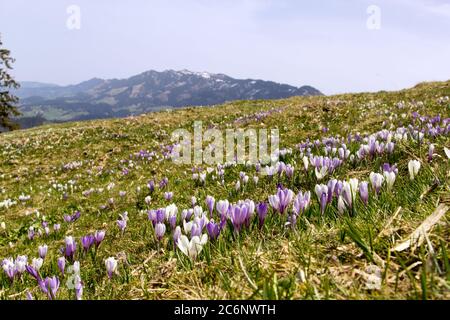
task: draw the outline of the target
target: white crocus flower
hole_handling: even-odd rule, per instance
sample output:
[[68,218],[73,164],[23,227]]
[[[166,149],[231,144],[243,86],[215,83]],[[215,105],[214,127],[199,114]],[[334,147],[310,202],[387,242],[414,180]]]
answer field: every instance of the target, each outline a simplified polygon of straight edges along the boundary
[[418,173],[420,169],[421,165],[420,161],[416,160],[410,160],[408,164],[408,168],[411,180],[414,180],[415,177]]
[[396,179],[396,176],[394,172],[386,172],[385,170],[384,175],[387,185],[387,189],[390,190],[391,190]]
[[177,216],[178,209],[176,205],[174,204],[170,204],[172,205],[167,206],[165,210],[165,217],[167,221],[170,218],[168,217]]
[[192,227],[193,223],[192,221],[186,222],[186,220],[183,221],[183,225],[184,233],[186,234],[190,234]]
[[319,181],[323,179],[327,174],[328,168],[327,166],[323,166],[320,170],[319,172],[316,167],[315,170],[315,174],[318,181],[319,179]]
[[341,215],[344,214],[345,210],[346,210],[346,206],[342,196],[340,195],[338,199],[338,211]]
[[39,271],[43,264],[43,259],[41,258],[33,258],[32,261],[31,266],[37,271]]
[[203,234],[201,238],[197,236],[194,236],[189,242],[189,239],[184,235],[182,235],[177,243],[178,248],[187,256],[193,260],[195,260],[205,244],[206,244],[208,238],[206,234]]
[[108,275],[109,278],[111,278],[114,273],[116,273],[118,262],[114,257],[110,257],[105,260],[105,265]]
[[349,180],[349,184],[351,189],[352,199],[354,201],[355,201],[356,195],[358,191],[359,181],[358,179],[354,178],[353,178]]

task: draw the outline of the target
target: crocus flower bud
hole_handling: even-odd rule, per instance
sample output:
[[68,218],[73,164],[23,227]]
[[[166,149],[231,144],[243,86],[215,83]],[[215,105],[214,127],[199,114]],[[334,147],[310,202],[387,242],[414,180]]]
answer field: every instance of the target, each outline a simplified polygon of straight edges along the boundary
[[214,197],[210,196],[207,196],[206,200],[206,204],[209,212],[210,213],[210,217],[212,217],[212,215],[214,208],[215,201]]
[[75,239],[71,236],[69,236],[65,238],[65,255],[69,260],[73,260],[74,255],[76,250],[76,243]]
[[103,230],[99,230],[101,231],[96,231],[94,234],[94,242],[96,247],[98,247],[104,239],[105,235],[105,231]]
[[177,226],[174,231],[173,236],[174,245],[176,246],[177,243],[181,236],[181,230],[180,226]]
[[372,187],[375,191],[377,195],[378,194],[384,181],[384,178],[382,174],[372,172],[369,176],[370,181],[371,181]]
[[363,203],[366,205],[368,204],[369,193],[368,192],[368,183],[365,181],[364,181],[360,183],[359,188],[360,197]]
[[57,260],[57,264],[60,271],[63,276],[64,274],[65,268],[65,264],[66,262],[65,257],[59,257]]
[[165,224],[161,223],[157,223],[155,227],[155,234],[158,241],[161,241],[166,231],[166,227]]
[[329,186],[321,184],[323,185],[316,185],[315,190],[315,192],[318,198],[320,204],[321,212],[322,216],[324,214],[327,203],[328,193],[328,187]]
[[113,274],[116,272],[118,263],[116,259],[114,257],[110,257],[105,260],[105,265],[107,272],[109,278],[111,279]]
[[43,264],[43,259],[41,258],[34,258],[33,257],[31,266],[38,271],[39,271]]
[[267,214],[268,210],[268,206],[266,202],[261,202],[256,205],[256,209],[258,217],[259,224],[260,228],[262,227],[265,221]]
[[418,173],[420,169],[421,165],[421,163],[417,160],[410,160],[408,164],[408,168],[411,180],[414,180],[415,177]]
[[25,267],[27,272],[34,278],[38,281],[42,280],[41,279],[37,269],[33,266],[28,265]]
[[94,237],[91,235],[86,235],[81,238],[82,245],[85,252],[89,251],[94,242]]
[[207,232],[211,240],[216,240],[219,235],[221,230],[220,229],[219,225],[217,224],[211,219],[206,225]]
[[391,190],[396,179],[396,175],[395,172],[392,171],[390,172],[385,171],[384,173],[384,177],[386,181],[388,191],[389,190]]
[[45,259],[46,256],[48,251],[48,247],[47,245],[43,245],[38,247],[38,251],[40,258]]

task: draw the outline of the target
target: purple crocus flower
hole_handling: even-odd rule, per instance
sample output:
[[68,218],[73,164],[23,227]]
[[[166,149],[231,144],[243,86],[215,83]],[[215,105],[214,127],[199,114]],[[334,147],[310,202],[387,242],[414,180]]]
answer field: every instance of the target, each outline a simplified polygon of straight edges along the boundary
[[226,218],[228,215],[228,213],[230,205],[228,200],[219,200],[216,204],[216,209],[219,214],[221,218],[221,220],[226,219]]
[[177,221],[177,216],[175,215],[170,215],[168,218],[169,226],[170,224],[171,229],[175,229]]
[[65,238],[65,257],[72,261],[76,250],[76,243],[75,239],[71,236],[69,236]]
[[156,224],[155,229],[155,234],[158,241],[161,241],[166,231],[166,227],[164,223],[160,223],[160,222]]
[[332,202],[333,196],[335,194],[335,190],[338,180],[334,179],[333,179],[329,181],[327,185],[328,189],[328,191],[327,202],[330,203]]
[[214,197],[208,195],[206,198],[206,203],[208,210],[210,214],[210,217],[212,217],[212,215],[214,208],[215,201]]
[[13,281],[14,278],[16,273],[16,270],[14,262],[12,258],[8,258],[10,259],[4,259],[1,264],[2,267],[5,273],[10,280]]
[[266,202],[261,202],[256,205],[256,210],[258,215],[259,225],[261,229],[266,219],[266,218],[268,210],[268,206]]
[[182,219],[187,221],[191,219],[192,215],[194,214],[194,210],[192,209],[184,209],[181,214]]
[[386,144],[386,150],[388,154],[392,154],[394,150],[395,146],[395,143],[394,142],[390,142]]
[[310,192],[308,191],[304,193],[304,194],[300,191],[296,198],[294,199],[293,208],[294,213],[297,215],[303,214],[306,209],[307,209],[310,203]]
[[202,226],[201,226],[194,222],[192,225],[191,232],[191,239],[195,236],[201,237],[202,233]]
[[32,227],[30,227],[28,231],[28,238],[31,242],[34,239],[35,235],[34,228]]
[[253,201],[248,199],[243,202],[247,205],[248,211],[247,216],[245,220],[245,226],[248,227],[250,226],[251,219],[253,216],[255,212],[255,205]]
[[159,188],[161,189],[165,188],[168,184],[168,178],[166,177],[162,179],[159,184]]
[[173,239],[175,248],[177,244],[179,239],[180,239],[181,235],[181,230],[180,226],[177,226],[174,231],[173,234]]
[[58,268],[63,276],[64,276],[65,266],[66,261],[65,257],[59,257],[57,260],[57,264]]
[[116,221],[119,228],[122,233],[124,232],[127,225],[127,220],[125,219],[119,219]]
[[315,190],[315,192],[319,200],[321,212],[322,216],[324,214],[327,203],[328,195],[328,189],[327,185],[320,184],[322,185],[316,185]]
[[41,278],[38,272],[33,266],[27,265],[26,267],[26,271],[34,278],[38,281],[42,280],[41,279]]
[[157,223],[163,223],[165,219],[165,210],[166,212],[165,208],[161,208],[157,209],[155,214],[156,222]]
[[359,188],[360,197],[363,203],[367,206],[368,202],[369,195],[368,190],[368,183],[364,181],[360,183]]
[[104,239],[105,235],[105,231],[104,230],[100,230],[95,232],[93,237],[94,239],[95,246],[98,248],[101,243]]
[[206,225],[207,232],[211,240],[215,240],[217,239],[219,235],[221,230],[219,224],[217,224],[211,219]]
[[148,219],[152,222],[153,226],[155,226],[157,221],[156,220],[156,210],[155,210],[151,209],[153,210],[149,210],[147,211],[148,217]]
[[285,171],[286,175],[288,179],[292,179],[292,178],[294,174],[294,167],[289,164],[287,166],[286,164]]
[[72,216],[71,218],[71,222],[73,222],[79,219],[81,215],[80,211],[76,211]]
[[48,247],[47,245],[43,245],[38,247],[38,253],[40,258],[45,259],[46,256],[48,251]]
[[376,193],[377,194],[379,193],[382,185],[384,181],[384,178],[382,174],[372,172],[369,176],[372,186]]
[[147,186],[149,189],[151,193],[153,193],[155,189],[155,184],[153,180],[152,180],[148,182]]
[[277,211],[281,214],[284,214],[286,210],[292,201],[293,200],[294,192],[289,189],[283,189],[279,188],[276,195],[273,195],[269,196],[269,202],[273,209]]
[[165,192],[164,194],[164,198],[168,201],[170,201],[173,197],[173,192]]
[[394,164],[395,165],[391,165],[388,163],[384,163],[382,167],[382,169],[381,167],[383,173],[386,172],[394,172],[397,176],[398,172],[398,169],[396,165]]
[[86,252],[88,252],[91,247],[94,243],[94,236],[92,235],[86,235],[81,238],[81,242],[84,250]]
[[48,298],[52,300],[56,298],[56,294],[59,288],[60,283],[59,279],[55,276],[51,277],[48,277],[43,280],[39,281],[39,285],[42,291],[47,294]]
[[240,205],[235,205],[231,207],[231,211],[230,218],[235,231],[239,233],[247,218],[248,212],[249,211],[247,205],[244,203]]

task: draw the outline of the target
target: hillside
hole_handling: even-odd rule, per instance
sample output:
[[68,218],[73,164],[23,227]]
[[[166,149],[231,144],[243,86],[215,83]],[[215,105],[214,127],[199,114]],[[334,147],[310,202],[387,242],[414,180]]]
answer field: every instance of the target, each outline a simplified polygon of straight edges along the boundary
[[[0,275],[0,299],[50,298],[73,299],[81,292],[84,299],[449,299],[449,257],[450,153],[443,148],[450,148],[450,81],[423,84],[403,91],[231,102],[209,108],[194,107],[163,111],[120,119],[98,120],[49,125],[0,135],[0,226],[0,259],[3,269]],[[281,161],[272,167],[227,163],[220,166],[174,164],[169,157],[173,146],[170,134],[180,127],[192,132],[194,121],[202,121],[204,128],[279,129]],[[100,84],[87,99],[121,87],[118,81]],[[426,224],[419,242],[399,247],[425,220]],[[58,289],[46,294],[39,279],[56,276]],[[79,261],[80,286],[67,285],[77,279],[71,266]],[[115,102],[120,105],[122,93],[117,92]],[[61,273],[61,262],[65,262],[65,273]],[[44,260],[37,260],[39,251]]]
[[151,70],[126,79],[111,79],[107,80],[94,78],[75,85],[63,86],[25,82],[16,93],[20,98],[20,111],[24,114],[19,120],[23,128],[34,126],[38,119],[40,123],[72,121],[92,119],[122,117],[170,108],[176,108],[194,105],[213,105],[235,100],[277,99],[295,96],[321,95],[321,91],[309,86],[298,87],[267,81],[248,79],[235,79],[226,75],[203,72],[194,72],[186,70],[179,71],[169,70],[160,72]]

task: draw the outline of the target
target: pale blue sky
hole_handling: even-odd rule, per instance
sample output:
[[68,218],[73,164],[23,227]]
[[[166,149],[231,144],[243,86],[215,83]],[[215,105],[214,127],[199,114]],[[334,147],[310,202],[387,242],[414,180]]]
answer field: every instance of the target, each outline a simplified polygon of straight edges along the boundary
[[[110,78],[124,78],[147,70],[184,69],[222,73],[239,78],[258,78],[297,85],[310,84],[328,94],[344,92],[392,90],[408,87],[422,81],[450,79],[450,0],[340,0],[330,1],[268,0],[134,0],[122,1],[100,0],[37,0],[0,0],[0,31],[3,41],[17,60],[14,72],[16,79],[64,84],[76,83],[93,77]],[[67,7],[73,4],[81,8],[81,30],[70,30],[66,27]],[[366,12],[369,5],[377,5],[381,10],[381,30],[369,30],[365,24],[370,15]]]

